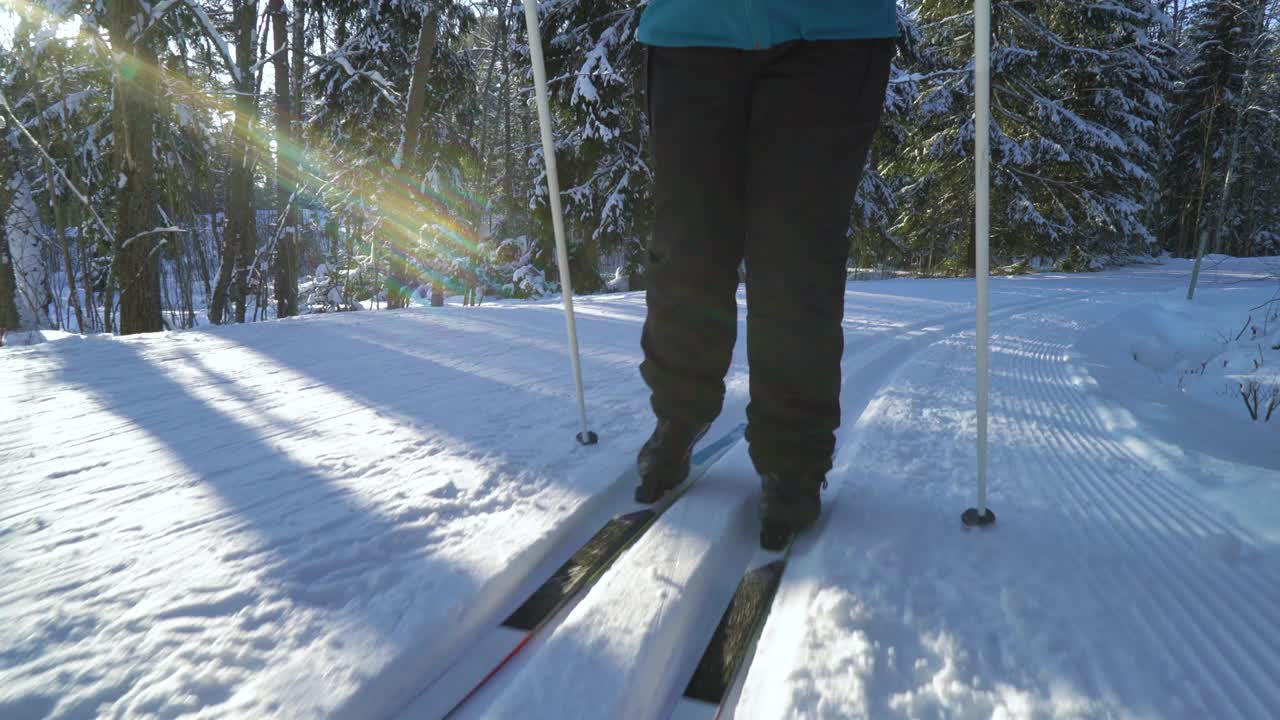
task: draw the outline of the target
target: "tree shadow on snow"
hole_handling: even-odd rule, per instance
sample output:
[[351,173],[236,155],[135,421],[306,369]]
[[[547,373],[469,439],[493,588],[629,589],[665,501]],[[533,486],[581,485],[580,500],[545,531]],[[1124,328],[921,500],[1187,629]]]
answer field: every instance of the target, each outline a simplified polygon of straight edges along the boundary
[[[234,564],[250,554],[268,582],[219,613],[234,614],[242,608],[271,600],[340,615],[378,635],[398,653],[384,676],[367,678],[337,716],[362,716],[388,712],[448,662],[442,639],[462,626],[471,599],[486,592],[492,577],[480,577],[431,548],[454,539],[430,520],[506,510],[546,483],[563,482],[567,465],[598,470],[579,492],[591,492],[605,486],[625,460],[615,452],[577,450],[566,357],[561,353],[513,343],[506,349],[520,358],[505,376],[502,357],[492,346],[473,359],[431,349],[431,327],[421,322],[384,327],[372,316],[354,322],[326,322],[327,318],[274,324],[272,342],[254,343],[253,332],[220,332],[214,337],[245,343],[240,355],[249,367],[219,368],[199,357],[199,337],[166,352],[165,368],[147,355],[157,344],[124,340],[94,341],[93,363],[84,363],[75,343],[50,345],[56,383],[78,387],[161,445],[183,466],[182,475],[213,491],[226,510],[227,533],[250,537],[222,558]],[[410,501],[370,504],[387,477],[363,474],[369,465],[317,464],[298,438],[344,425],[350,406],[401,432],[393,438],[429,436],[443,444],[451,456],[474,462],[481,475],[473,486],[462,488],[432,475],[434,452],[388,447],[387,454],[404,453],[393,479],[422,476],[424,507]],[[334,417],[299,417],[261,376],[283,370],[285,381],[307,378],[348,402]],[[641,395],[610,428],[636,428],[645,399]],[[513,548],[512,569],[533,565],[544,548]],[[461,604],[442,609],[432,590],[441,587]],[[116,381],[98,382],[97,367],[119,368]],[[515,476],[515,494],[499,492],[503,475]],[[215,396],[197,394],[188,386],[213,389]],[[349,433],[376,432],[376,427],[352,427]],[[583,454],[582,461],[564,462],[572,454]],[[243,406],[261,408],[246,418]],[[404,618],[388,617],[388,610],[404,612]]]

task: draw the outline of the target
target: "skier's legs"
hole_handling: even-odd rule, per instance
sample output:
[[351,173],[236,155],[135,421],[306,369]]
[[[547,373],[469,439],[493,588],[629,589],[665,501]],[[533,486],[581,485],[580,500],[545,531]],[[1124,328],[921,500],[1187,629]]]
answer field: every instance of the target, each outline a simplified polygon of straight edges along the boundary
[[751,402],[748,409],[750,453],[759,472],[821,479],[831,466],[840,414],[839,399],[843,345],[842,327],[848,250],[847,230],[853,199],[880,116],[893,49],[893,40],[797,42],[781,52],[759,75],[752,100],[745,258],[747,270],[748,326]]
[[724,382],[736,337],[738,268],[743,255],[746,146],[751,71],[743,52],[728,49],[650,47],[648,63],[648,103],[650,114],[656,214],[645,279],[648,312],[642,338],[644,357],[640,372],[652,391],[652,406],[658,417],[693,425],[711,422],[719,413],[723,404]]

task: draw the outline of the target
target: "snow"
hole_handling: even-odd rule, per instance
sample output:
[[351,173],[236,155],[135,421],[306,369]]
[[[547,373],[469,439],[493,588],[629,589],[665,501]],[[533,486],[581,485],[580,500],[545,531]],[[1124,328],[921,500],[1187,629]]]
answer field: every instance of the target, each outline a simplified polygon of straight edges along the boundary
[[[558,300],[319,315],[241,326],[120,338],[67,336],[1,351],[0,412],[0,667],[0,717],[393,717],[503,617],[509,600],[593,528],[650,427],[648,400],[637,371],[644,295],[626,293],[577,299],[589,412],[602,445],[580,448]],[[1214,339],[1240,330],[1253,307],[1276,293],[1275,260],[1212,259],[1193,304],[1182,300],[1191,265],[1180,260],[1079,275],[1044,273],[992,279],[991,502],[1000,519],[993,530],[964,531],[957,517],[973,501],[973,281],[907,279],[851,283],[846,295],[843,425],[820,526],[797,544],[736,709],[738,717],[1269,717],[1280,700],[1276,597],[1280,590],[1280,422],[1256,422],[1211,386],[1251,373],[1246,350]],[[661,717],[670,712],[742,571],[756,562],[755,480],[744,446],[737,445],[463,713],[463,717]],[[748,396],[745,350],[737,348],[714,438],[741,422]],[[1200,357],[1228,365],[1212,378],[1179,373]]]

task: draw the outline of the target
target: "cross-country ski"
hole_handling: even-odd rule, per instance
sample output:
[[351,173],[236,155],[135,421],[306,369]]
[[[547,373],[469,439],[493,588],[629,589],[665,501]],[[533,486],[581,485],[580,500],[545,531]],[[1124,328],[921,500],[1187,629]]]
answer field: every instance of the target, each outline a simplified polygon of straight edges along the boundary
[[[693,456],[690,476],[657,504],[646,508],[629,508],[627,512],[613,516],[569,557],[556,571],[524,599],[506,619],[462,652],[462,656],[400,714],[410,717],[444,717],[454,712],[479,691],[543,630],[558,619],[617,559],[686,490],[741,437],[742,425],[705,447]],[[633,473],[623,473],[621,480],[636,480]]]

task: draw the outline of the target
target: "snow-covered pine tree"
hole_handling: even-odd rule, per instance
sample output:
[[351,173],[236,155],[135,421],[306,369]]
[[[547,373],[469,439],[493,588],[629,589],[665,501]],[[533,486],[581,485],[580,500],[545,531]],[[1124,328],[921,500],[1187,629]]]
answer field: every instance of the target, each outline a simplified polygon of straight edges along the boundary
[[0,70],[0,86],[29,136],[18,132],[15,122],[7,138],[14,154],[12,172],[2,180],[29,194],[31,212],[27,213],[25,200],[12,207],[10,235],[34,241],[39,252],[15,252],[20,275],[37,271],[30,261],[39,257],[38,274],[48,289],[38,293],[52,301],[40,321],[77,331],[95,331],[103,327],[98,300],[114,253],[105,241],[106,233],[80,196],[82,192],[102,217],[111,218],[119,192],[110,166],[112,93],[110,48],[94,29],[98,20],[90,5],[69,4],[59,9],[67,13],[81,12],[79,32],[67,32],[66,22],[71,15],[28,11],[21,13],[12,37],[14,45],[8,70]]
[[[1148,30],[1165,19],[1151,0],[1109,0],[1103,3],[1038,3],[1010,0],[993,3],[993,136],[992,258],[1042,256],[1064,258],[1073,250],[1112,252],[1147,248],[1153,238],[1140,213],[1154,181],[1152,145],[1168,76],[1160,61],[1168,49]],[[891,171],[903,177],[897,232],[918,257],[942,243],[954,268],[971,264],[972,232],[973,73],[972,5],[962,0],[908,0],[907,7],[919,23],[922,45],[914,71],[921,85],[917,123]]]
[[1280,2],[1273,2],[1268,6],[1264,42],[1256,66],[1256,89],[1249,107],[1242,148],[1239,154],[1240,174],[1233,196],[1237,219],[1224,232],[1229,250],[1240,255],[1280,255]]
[[[590,292],[604,287],[597,263],[602,251],[620,251],[627,259],[627,272],[636,271],[652,223],[651,174],[647,161],[647,122],[642,101],[642,49],[635,36],[643,6],[621,0],[558,0],[540,5],[550,95],[556,126],[557,157],[575,290]],[[541,170],[543,163],[540,147],[532,160],[540,171],[530,191],[530,200],[551,227],[546,208],[546,182]],[[554,269],[550,230],[538,234],[548,239],[542,250],[546,270]]]
[[1165,220],[1162,237],[1165,247],[1178,255],[1195,256],[1203,239],[1211,251],[1247,252],[1258,239],[1266,240],[1273,232],[1275,174],[1259,174],[1274,170],[1275,146],[1267,141],[1274,135],[1277,118],[1277,95],[1266,91],[1276,86],[1277,23],[1280,19],[1280,4],[1272,0],[1206,0],[1188,8],[1189,28],[1179,57],[1180,75],[1172,124],[1173,152],[1164,180]]
[[527,191],[540,171],[530,160],[538,143],[530,102],[528,57],[517,56],[517,51],[524,46],[524,16],[521,4],[513,0],[493,0],[482,13],[472,44],[476,60],[478,100],[480,109],[472,135],[479,143],[477,176],[472,186],[480,208],[476,229],[479,245],[473,265],[479,285],[519,294],[511,265],[511,243],[530,234],[533,218]]
[[901,248],[892,231],[898,214],[898,192],[906,177],[893,174],[893,161],[907,142],[919,89],[918,77],[906,69],[920,61],[917,55],[920,42],[920,34],[914,18],[899,7],[897,53],[893,62],[879,129],[872,145],[860,186],[856,194],[850,226],[851,256],[858,266],[869,264],[885,265],[892,258],[901,260]]
[[1172,122],[1172,155],[1165,180],[1163,244],[1177,256],[1193,256],[1196,252],[1202,226],[1213,211],[1212,179],[1217,176],[1227,153],[1227,136],[1236,112],[1235,99],[1243,88],[1244,62],[1249,42],[1246,30],[1250,7],[1259,5],[1263,0],[1205,0],[1188,8],[1189,26],[1185,42],[1180,50],[1180,75],[1174,96],[1176,110]]
[[[325,4],[334,43],[307,78],[305,88],[319,98],[317,108],[307,123],[312,158],[327,157],[326,166],[315,171],[325,177],[326,206],[349,230],[345,253],[329,269],[349,275],[358,267],[388,279],[397,300],[421,280],[461,291],[462,281],[451,273],[457,257],[474,255],[476,243],[472,219],[479,207],[469,190],[468,170],[475,166],[475,139],[470,133],[476,111],[472,59],[465,39],[476,24],[471,5],[457,2],[362,2],[347,0]],[[404,148],[406,104],[423,19],[435,17],[439,24],[429,70],[421,128],[408,141],[417,147]],[[366,292],[380,292],[365,279]],[[410,168],[404,162],[411,154],[415,158]]]

